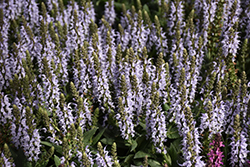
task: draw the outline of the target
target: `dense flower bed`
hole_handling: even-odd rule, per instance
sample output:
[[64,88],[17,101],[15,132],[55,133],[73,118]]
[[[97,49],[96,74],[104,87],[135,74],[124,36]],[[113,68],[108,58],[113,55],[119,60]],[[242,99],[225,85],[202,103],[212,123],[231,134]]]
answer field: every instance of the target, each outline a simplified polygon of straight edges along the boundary
[[[156,2],[158,15],[149,14],[149,6],[137,0],[136,6],[126,9],[126,5],[110,0],[105,3],[102,19],[97,19],[93,2],[87,0],[71,1],[66,4],[61,0],[49,0],[44,3],[33,0],[6,0],[0,3],[0,152],[0,166],[93,166],[183,166],[187,167],[218,166],[245,166],[249,164],[250,124],[249,82],[247,80],[247,54],[249,50],[248,38],[250,37],[250,5],[249,1],[231,0],[168,0]],[[121,9],[121,13],[114,12],[116,8]]]

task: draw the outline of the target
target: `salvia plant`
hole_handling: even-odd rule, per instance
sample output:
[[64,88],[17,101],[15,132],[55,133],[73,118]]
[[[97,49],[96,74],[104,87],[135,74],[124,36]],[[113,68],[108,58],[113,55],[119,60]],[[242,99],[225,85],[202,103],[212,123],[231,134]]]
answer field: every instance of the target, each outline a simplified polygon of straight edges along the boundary
[[250,35],[250,2],[246,0],[191,0],[127,1],[101,0],[97,1],[83,0],[74,1],[54,0],[0,0],[0,166],[7,167],[17,166],[30,167],[62,166],[111,167],[131,166],[146,167],[174,166],[197,167],[215,167],[226,166],[239,167],[250,166],[250,84],[248,80],[250,73],[248,53],[250,49],[249,41]]

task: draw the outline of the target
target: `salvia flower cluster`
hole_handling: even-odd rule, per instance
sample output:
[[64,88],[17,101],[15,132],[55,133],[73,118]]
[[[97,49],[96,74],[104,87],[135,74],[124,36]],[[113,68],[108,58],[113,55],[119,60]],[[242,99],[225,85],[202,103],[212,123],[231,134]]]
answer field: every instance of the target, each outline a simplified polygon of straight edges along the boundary
[[249,90],[250,84],[247,79],[250,74],[247,68],[250,30],[250,3],[246,0],[169,0],[152,2],[157,8],[157,12],[150,13],[149,5],[136,1],[136,6],[130,6],[109,0],[103,5],[102,17],[98,18],[95,4],[89,0],[74,1],[50,0],[41,3],[35,0],[1,0],[0,5],[0,154],[0,166],[17,166],[21,164],[33,166],[59,165],[74,166],[178,166],[193,167],[245,166],[249,164],[250,156],[250,94]]

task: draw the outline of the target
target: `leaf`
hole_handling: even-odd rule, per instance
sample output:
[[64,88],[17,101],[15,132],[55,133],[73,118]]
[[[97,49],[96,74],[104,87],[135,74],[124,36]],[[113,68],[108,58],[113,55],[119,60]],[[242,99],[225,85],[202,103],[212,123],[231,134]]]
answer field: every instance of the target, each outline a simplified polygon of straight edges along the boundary
[[179,148],[181,144],[180,141],[182,140],[178,139],[176,140],[172,143],[171,144],[169,148],[168,149],[168,154],[171,156],[172,164],[171,166],[176,167],[178,167],[182,160],[179,153],[178,148],[177,149],[176,144]]
[[54,161],[56,166],[59,166],[61,163],[61,161],[59,157],[55,155],[54,156]]
[[142,130],[146,130],[146,124],[145,124],[141,122],[139,122],[139,125],[144,129]]
[[115,8],[122,9],[122,3],[116,2],[114,2],[114,4]]
[[139,150],[144,150],[144,151],[148,149],[149,148],[150,140],[147,140],[145,135],[146,134],[142,135],[136,139],[138,145],[137,148]]
[[135,154],[130,154],[127,156],[126,157],[124,161],[125,163],[129,163],[130,165],[130,162],[132,159],[134,155]]
[[168,153],[172,158],[173,161],[177,160],[178,154],[175,146],[171,143],[169,149],[168,148]]
[[32,162],[26,161],[24,164],[25,167],[32,167]]
[[176,127],[170,126],[167,132],[167,137],[170,139],[175,139],[180,138],[180,136],[178,132],[178,128]]
[[47,151],[43,151],[40,156],[41,158],[36,162],[35,167],[47,167],[47,165],[49,161],[47,158],[47,160],[43,158],[46,156]]
[[101,130],[94,138],[92,142],[92,145],[95,145],[99,140],[102,136],[106,129],[107,128],[105,128]]
[[138,145],[136,141],[134,140],[132,140],[132,142],[130,152],[134,150],[135,150],[135,149],[137,146]]
[[96,6],[99,6],[99,3],[103,0],[99,0],[96,2]]
[[131,164],[130,167],[141,167],[141,165],[136,166]]
[[96,132],[98,128],[99,127],[96,127],[92,128],[92,129],[88,131],[83,134],[83,140],[84,144],[89,143],[90,143],[90,139],[93,137]]
[[172,143],[176,150],[176,151],[178,155],[181,151],[181,146],[182,148],[181,143],[182,139],[180,138],[177,139],[173,142]]
[[162,107],[164,111],[168,111],[170,108],[170,106],[169,105],[165,103],[165,105],[164,103]]
[[169,154],[165,154],[164,156],[164,160],[167,164],[168,166],[172,166],[172,162],[171,158]]
[[19,164],[20,167],[25,167],[27,161],[23,151],[22,149],[17,149],[19,150],[15,149],[17,148],[9,147],[9,149],[14,160],[15,164]]
[[149,8],[147,4],[144,4],[143,6],[143,10],[144,10],[148,13],[149,17],[151,15],[150,12]]
[[[143,160],[141,159],[133,159],[133,162],[134,166],[142,167],[143,163]],[[132,167],[132,166],[133,165],[129,166]]]
[[45,141],[41,141],[41,144],[51,147],[53,146],[53,144],[49,142]]
[[[48,165],[49,160],[44,160],[46,161],[42,161],[44,162],[38,165],[40,167],[47,167]],[[36,163],[36,165],[37,165],[37,164]]]
[[152,167],[162,167],[162,165],[157,161],[152,159],[148,159],[148,164]]
[[9,145],[9,149],[11,153],[11,157],[13,157],[14,161],[18,156],[16,148],[10,147]]
[[106,145],[112,145],[115,140],[114,140],[111,138],[103,138],[102,140],[101,138],[101,143],[105,144]]
[[59,146],[55,144],[45,141],[41,141],[41,144],[51,147],[54,146],[56,152],[60,153],[62,156],[62,146]]
[[151,155],[142,151],[139,151],[135,154],[134,159],[141,158],[145,158],[145,156],[151,157]]

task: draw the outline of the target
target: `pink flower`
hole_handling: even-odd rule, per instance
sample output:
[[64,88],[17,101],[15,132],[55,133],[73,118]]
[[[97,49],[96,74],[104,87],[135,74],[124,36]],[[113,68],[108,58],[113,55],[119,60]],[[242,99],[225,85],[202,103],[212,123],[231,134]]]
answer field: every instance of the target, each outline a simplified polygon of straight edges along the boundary
[[211,148],[209,153],[208,154],[209,157],[207,165],[209,167],[221,167],[219,166],[223,165],[222,158],[224,157],[223,153],[220,149],[220,147],[224,147],[223,143],[222,143],[220,134],[218,134],[220,133],[216,134],[215,138],[209,145],[213,147]]

